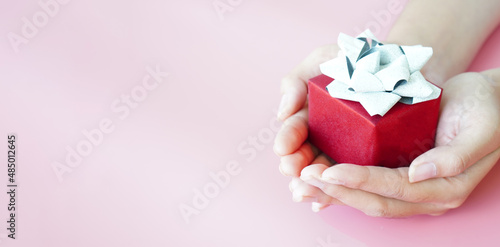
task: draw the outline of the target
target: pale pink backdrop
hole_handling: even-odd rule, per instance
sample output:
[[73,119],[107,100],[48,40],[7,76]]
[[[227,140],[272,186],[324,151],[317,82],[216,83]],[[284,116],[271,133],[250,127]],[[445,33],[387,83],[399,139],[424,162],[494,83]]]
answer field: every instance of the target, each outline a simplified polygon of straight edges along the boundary
[[[272,152],[272,142],[277,126],[274,118],[279,100],[279,81],[286,73],[316,47],[333,42],[341,31],[352,35],[368,26],[383,39],[406,0],[358,1],[249,1],[245,0],[149,1],[40,1],[57,3],[58,9],[51,5],[52,16],[40,14],[43,8],[37,1],[3,1],[0,6],[0,137],[2,186],[7,190],[7,133],[16,133],[18,138],[16,241],[7,237],[7,194],[2,192],[0,204],[0,245],[9,246],[354,246],[496,246],[499,238],[500,206],[500,168],[496,166],[463,206],[440,217],[419,216],[406,219],[376,219],[346,207],[332,207],[318,214],[311,212],[310,205],[293,203],[286,178],[278,172],[279,159]],[[99,128],[100,121],[111,121],[112,128],[77,165],[59,179],[53,169],[55,162],[64,164],[68,152],[87,140],[83,132]],[[497,30],[484,47],[471,69],[479,70],[500,66],[500,30]],[[139,96],[143,78],[148,76],[148,67],[155,69],[170,73],[156,87]],[[22,35],[25,17],[32,22],[34,16],[41,26],[36,35],[15,46],[10,41],[12,34]],[[121,103],[121,96],[134,94],[141,99],[134,107]],[[217,186],[211,174],[228,174],[227,169],[234,174]],[[190,208],[192,215],[182,214],[180,208]],[[204,200],[197,192],[211,196]]]

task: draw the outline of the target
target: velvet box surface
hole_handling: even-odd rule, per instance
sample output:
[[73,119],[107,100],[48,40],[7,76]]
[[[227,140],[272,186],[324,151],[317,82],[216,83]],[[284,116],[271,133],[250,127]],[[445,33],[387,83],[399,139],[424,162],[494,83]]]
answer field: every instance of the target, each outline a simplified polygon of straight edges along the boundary
[[413,159],[434,146],[436,129],[438,120],[441,95],[436,99],[411,105],[407,105],[399,102],[382,117],[378,115],[370,116],[364,108],[357,102],[334,98],[327,92],[326,87],[333,79],[323,74],[309,80],[308,84],[309,98],[309,141],[337,162],[342,163],[349,163],[361,165],[375,165],[393,168],[409,165]]

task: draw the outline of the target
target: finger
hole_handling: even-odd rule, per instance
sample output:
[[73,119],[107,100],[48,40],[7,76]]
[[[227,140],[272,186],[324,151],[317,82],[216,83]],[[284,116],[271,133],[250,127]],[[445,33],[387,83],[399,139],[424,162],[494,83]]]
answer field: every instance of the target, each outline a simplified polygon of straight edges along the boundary
[[291,182],[289,187],[292,192],[293,196],[293,200],[296,202],[316,202],[325,205],[331,205],[333,204],[338,205],[342,205],[344,204],[326,194],[322,190],[303,181],[298,178],[293,178]]
[[303,81],[293,75],[289,75],[282,80],[282,90],[283,94],[280,103],[278,111],[278,119],[283,121],[292,115],[304,106],[307,96],[307,84]]
[[[332,165],[332,162],[327,155],[321,154],[314,161],[315,164],[305,167],[302,171],[300,179],[305,183],[309,184],[309,185],[319,189],[320,193],[317,198],[318,198],[317,202],[325,204],[345,205],[342,202],[328,195],[321,190],[324,186],[324,182],[319,179],[323,171],[327,169]],[[313,205],[312,209],[315,213],[324,208],[317,205]]]
[[413,203],[385,197],[364,191],[352,189],[339,185],[330,184],[326,183],[322,190],[329,195],[344,203],[344,204],[359,210],[370,216],[379,217],[406,217],[414,215],[425,214],[437,215],[444,213],[447,209],[439,205],[428,203]]
[[[491,83],[486,76],[476,73],[466,73],[453,78],[447,83],[448,87],[448,94],[443,95],[443,100],[445,100],[450,107],[445,107],[441,115],[441,119],[438,125],[437,134],[436,148],[430,150],[416,158],[410,166],[409,175],[411,182],[416,182],[435,177],[445,177],[454,176],[461,173],[470,166],[475,163],[483,157],[492,152],[500,145],[500,120],[498,116],[498,104],[490,94],[493,89]],[[465,98],[452,97],[451,95],[465,95]],[[454,115],[456,116],[452,122],[446,120]]]
[[[313,164],[307,166],[303,168],[300,175],[300,179],[310,184],[320,188],[322,184],[318,181],[321,181],[321,174],[330,167],[332,167],[334,163],[333,162],[326,154],[322,153],[321,153],[314,159]],[[318,184],[313,184],[316,182]]]
[[318,188],[316,188],[305,183],[301,182],[292,190],[293,200],[295,202],[316,202],[317,200],[316,193],[318,192]]
[[311,164],[311,163],[315,158],[318,154],[318,149],[314,146],[307,142],[305,142],[297,151],[289,155],[281,157],[280,164],[280,170],[283,175],[288,176],[299,177],[302,169],[307,166]]
[[495,68],[497,69],[492,69],[481,72],[481,74],[483,74],[489,77],[493,82],[500,83],[500,68]]
[[[363,174],[368,174],[369,171],[364,168],[381,168],[379,167],[365,167],[361,166],[340,164],[330,167],[323,164],[307,166],[302,172],[301,179],[321,189],[326,194],[336,199],[344,204],[355,208],[370,216],[389,217],[403,217],[418,214],[439,214],[445,211],[447,207],[431,204],[433,203],[414,203],[386,197],[382,195],[358,189],[353,189],[346,186],[353,185],[357,182],[359,184],[364,184],[359,182],[364,178],[369,178],[369,176],[356,176],[360,172],[342,168],[359,168],[364,171]],[[335,170],[343,171],[336,174],[331,174]],[[352,176],[357,177],[356,179],[348,180]],[[340,166],[342,169],[335,169]]]
[[292,178],[289,184],[289,189],[292,193],[295,189],[295,187],[296,189],[298,185],[302,183],[302,182],[303,181],[298,178]]
[[326,167],[330,167],[337,163],[334,160],[324,153],[320,152],[311,163],[311,164],[316,165],[323,165]]
[[[301,179],[321,189],[326,194],[345,204],[358,209],[372,216],[395,217],[403,217],[420,214],[440,215],[450,209],[460,207],[475,187],[494,165],[500,156],[500,148],[487,156],[458,176],[444,179],[438,178],[419,183],[409,184],[407,177],[407,168],[392,169],[380,167],[343,164],[338,164],[329,168],[323,164],[309,166],[303,169]],[[394,173],[386,173],[392,171]]]
[[308,116],[307,109],[303,108],[303,109],[292,116],[286,120],[277,134],[275,139],[274,148],[275,153],[280,156],[288,155],[293,153],[297,151],[302,145],[306,141],[308,134]]
[[317,202],[312,202],[311,208],[313,212],[318,212],[328,207],[329,206],[331,205],[329,204],[325,204]]
[[[430,180],[423,183],[411,184],[408,180],[408,167],[394,169],[372,166],[362,166],[350,164],[338,164],[329,168],[322,170],[319,169],[311,175],[330,184],[341,185],[348,188],[365,191],[385,197],[414,203],[427,202],[453,201],[459,198],[461,194],[457,193],[450,193],[450,191],[457,192],[458,185],[461,181],[453,178],[436,180]],[[311,172],[310,168],[307,172]]]
[[[301,174],[300,179],[304,181],[311,180],[309,179],[315,178],[322,181],[321,176],[321,175],[325,170],[329,168],[329,163],[327,159],[323,156],[318,156],[318,157],[313,164],[306,167],[301,171]],[[316,186],[319,187],[321,186]]]
[[500,145],[500,141],[498,129],[498,121],[497,119],[494,127],[487,124],[477,123],[473,125],[460,129],[458,134],[449,142],[445,145],[436,147],[426,152],[418,157],[411,163],[409,171],[409,181],[413,183],[436,177],[448,177],[458,175],[483,157],[492,152]]
[[326,45],[328,46],[320,47],[313,52],[298,66],[288,75],[281,81],[281,89],[282,97],[278,113],[278,119],[284,120],[292,115],[304,106],[307,96],[307,81],[311,78],[320,75],[319,65],[324,62],[335,57],[337,54],[338,49],[336,45]]

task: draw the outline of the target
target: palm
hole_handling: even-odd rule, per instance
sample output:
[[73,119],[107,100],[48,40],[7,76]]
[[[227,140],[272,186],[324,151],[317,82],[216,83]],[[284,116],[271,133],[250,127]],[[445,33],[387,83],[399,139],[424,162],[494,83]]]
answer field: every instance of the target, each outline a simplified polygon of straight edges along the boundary
[[307,121],[308,111],[304,96],[296,113],[287,118],[281,130],[276,137],[275,150],[281,157],[280,169],[283,174],[294,177],[290,185],[295,201],[317,202],[312,207],[317,210],[332,204],[345,204],[358,209],[370,215],[394,217],[418,214],[441,214],[449,209],[460,206],[470,193],[493,166],[500,156],[500,131],[498,127],[500,123],[500,94],[480,73],[467,73],[453,78],[445,84],[441,107],[440,121],[438,125],[436,140],[436,147],[418,157],[412,164],[432,161],[437,163],[439,168],[436,177],[443,177],[411,184],[411,169],[405,168],[392,169],[380,167],[366,167],[348,164],[341,164],[333,166],[333,162],[307,141]]

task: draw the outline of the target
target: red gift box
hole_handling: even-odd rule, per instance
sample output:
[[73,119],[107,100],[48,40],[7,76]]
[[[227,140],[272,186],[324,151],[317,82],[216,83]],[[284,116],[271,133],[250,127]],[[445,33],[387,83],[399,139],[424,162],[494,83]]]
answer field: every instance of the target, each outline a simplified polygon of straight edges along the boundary
[[436,99],[410,105],[404,104],[399,102],[395,105],[382,117],[378,115],[370,116],[360,103],[353,101],[345,100],[332,97],[325,88],[333,79],[325,75],[320,75],[309,80],[308,86],[309,94],[309,141],[338,163],[349,163],[361,165],[378,165],[392,168],[404,166],[408,166],[412,160],[434,146],[436,129],[438,120],[441,95]]

